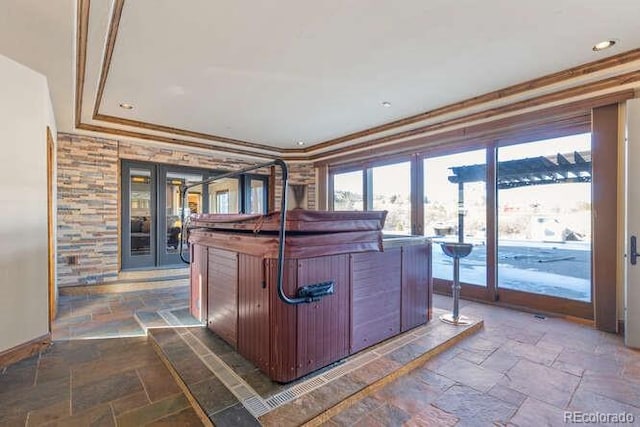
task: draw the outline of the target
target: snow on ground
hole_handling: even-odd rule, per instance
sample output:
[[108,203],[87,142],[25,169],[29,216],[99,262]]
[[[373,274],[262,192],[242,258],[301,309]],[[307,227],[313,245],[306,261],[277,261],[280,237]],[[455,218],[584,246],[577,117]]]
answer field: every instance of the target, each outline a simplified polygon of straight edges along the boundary
[[[498,283],[499,287],[589,302],[591,298],[591,242],[551,242],[509,241],[501,240],[498,246]],[[460,277],[461,282],[486,286],[486,247],[480,240],[472,241],[474,247],[471,254],[461,260]],[[453,277],[453,261],[443,253],[439,247],[438,240],[434,240],[433,255],[433,277],[449,280]]]

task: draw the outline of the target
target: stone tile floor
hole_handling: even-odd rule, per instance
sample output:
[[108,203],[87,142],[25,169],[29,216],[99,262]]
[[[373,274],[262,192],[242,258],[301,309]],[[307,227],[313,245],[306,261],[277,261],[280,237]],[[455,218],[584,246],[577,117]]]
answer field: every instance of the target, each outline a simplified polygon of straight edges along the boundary
[[0,426],[81,426],[202,425],[200,419],[157,354],[139,323],[135,320],[134,313],[139,310],[150,312],[166,308],[185,305],[188,300],[188,286],[139,292],[100,295],[60,296],[58,316],[53,326],[54,345],[38,355],[4,368],[0,368]]
[[201,425],[200,419],[148,341],[146,337],[86,340],[56,342],[52,347],[38,355],[9,366],[0,372],[0,426],[86,426],[91,425],[110,426],[171,425]]
[[188,279],[184,279],[181,286],[115,294],[79,295],[64,295],[59,297],[58,311],[57,316],[52,328],[53,341],[74,339],[105,338],[135,336],[143,336],[147,335],[133,314],[137,312],[146,312],[151,313],[159,310],[189,305]]
[[[327,421],[327,425],[448,426],[516,425],[521,426],[564,425],[564,411],[627,413],[635,415],[635,425],[640,425],[640,352],[625,348],[621,337],[596,331],[587,326],[555,318],[540,320],[527,313],[464,301],[461,310],[463,314],[484,319],[484,329],[415,370],[380,389]],[[114,295],[60,297],[59,316],[54,325],[54,346],[38,355],[0,370],[0,426],[46,425],[201,425],[200,420],[151,346],[142,329],[132,315],[136,310],[151,311],[185,305],[188,300],[188,287],[180,287]],[[451,307],[450,298],[435,296],[435,306],[446,309]]]
[[[565,421],[565,411],[616,413],[626,412],[636,420],[631,425],[640,425],[640,352],[624,347],[622,337],[597,331],[588,326],[556,318],[538,319],[530,314],[478,303],[462,301],[462,314],[484,319],[484,329],[430,360],[423,366],[398,379],[327,421],[326,426],[346,425],[365,426],[399,425],[414,426],[481,426],[485,425],[534,426],[556,426],[573,424]],[[451,298],[435,296],[435,306],[444,308],[451,307]]]
[[[427,359],[482,329],[482,321],[474,321],[471,325],[458,327],[440,322],[431,322],[413,329],[287,384],[273,382],[254,365],[208,329],[201,327],[185,327],[184,310],[162,310],[159,317],[165,318],[164,328],[149,329],[149,334],[200,406],[214,424],[222,426],[253,426],[257,425],[274,426],[299,425],[315,420],[319,415],[323,420],[327,417],[325,413],[339,403],[347,405],[354,394],[365,395],[370,393],[369,387],[377,387],[376,383],[381,381],[388,382],[423,364]],[[446,311],[435,308],[435,312],[442,315]],[[175,328],[166,326],[176,324]]]

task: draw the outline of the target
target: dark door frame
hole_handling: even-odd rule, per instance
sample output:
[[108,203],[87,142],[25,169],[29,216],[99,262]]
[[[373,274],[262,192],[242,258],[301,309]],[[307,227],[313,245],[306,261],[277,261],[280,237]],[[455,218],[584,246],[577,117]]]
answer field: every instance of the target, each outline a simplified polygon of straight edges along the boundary
[[[150,268],[156,266],[157,226],[157,188],[156,184],[157,178],[157,171],[154,165],[149,163],[126,160],[122,160],[121,165],[121,199],[122,203],[121,214],[121,261],[122,269]],[[142,169],[150,171],[150,215],[152,223],[149,230],[150,238],[150,251],[148,255],[131,255],[132,246],[131,243],[131,208],[130,210],[131,172],[132,169]]]
[[[590,320],[594,319],[594,304],[595,296],[593,292],[594,282],[593,274],[591,279],[592,287],[592,297],[590,302],[585,302],[552,296],[519,291],[498,286],[497,268],[497,253],[498,247],[497,224],[498,219],[497,192],[496,184],[497,180],[497,151],[499,146],[504,146],[495,141],[491,141],[477,146],[425,154],[422,159],[463,152],[478,149],[486,150],[486,206],[486,248],[487,252],[486,277],[486,286],[465,283],[461,283],[461,297],[468,299],[516,307],[534,312],[549,313],[557,313]],[[451,295],[451,281],[433,278],[434,291],[440,294]],[[592,264],[596,261],[593,257],[594,247],[592,242]],[[418,161],[420,169],[424,163]],[[592,205],[592,212],[596,207]],[[596,230],[593,224],[591,229]],[[551,136],[543,139],[551,139]]]
[[[166,249],[168,240],[167,217],[165,210],[167,201],[166,186],[167,176],[169,172],[189,174],[201,174],[204,180],[213,174],[208,170],[197,168],[164,164],[158,164],[156,167],[158,180],[156,189],[157,195],[157,209],[156,234],[158,237],[158,247],[156,253],[156,258],[155,267],[161,267],[182,264],[179,252],[173,254],[167,253]],[[202,189],[202,212],[209,212],[209,207],[208,186],[204,185]],[[185,253],[188,258],[189,255],[185,248]]]
[[[181,264],[179,253],[171,254],[166,253],[167,230],[166,205],[166,177],[168,172],[199,174],[205,179],[227,172],[186,166],[137,161],[121,159],[121,208],[120,213],[121,229],[121,266],[122,270],[133,269],[141,269],[164,268]],[[150,208],[152,223],[150,230],[150,254],[142,256],[131,256],[131,249],[130,171],[133,167],[150,171],[151,177],[150,183],[151,189],[151,195]],[[251,198],[250,186],[252,180],[259,180],[263,182],[263,209],[265,214],[268,209],[267,205],[269,190],[269,175],[247,174],[238,178],[239,199],[238,204],[239,212],[247,212],[250,208]],[[208,186],[206,184],[202,190],[202,212],[209,212]]]

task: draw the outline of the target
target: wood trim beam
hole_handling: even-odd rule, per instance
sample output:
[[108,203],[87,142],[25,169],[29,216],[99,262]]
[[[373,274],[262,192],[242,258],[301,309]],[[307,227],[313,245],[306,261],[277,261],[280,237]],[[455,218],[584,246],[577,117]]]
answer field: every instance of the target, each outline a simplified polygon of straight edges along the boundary
[[[161,132],[172,133],[178,135],[236,144],[242,146],[266,150],[273,150],[273,147],[267,145],[254,143],[231,138],[197,132],[166,126],[108,115],[100,114],[99,110],[102,103],[105,88],[111,66],[121,20],[122,14],[124,8],[125,0],[115,0],[112,16],[110,22],[105,50],[101,66],[101,70],[92,118],[96,120]],[[82,47],[85,53],[83,56],[83,69],[86,65],[86,56],[87,40],[85,35],[82,41],[77,41],[85,43]],[[87,12],[86,20],[80,23],[87,29],[89,17]],[[299,149],[290,151],[294,152],[303,152]]]
[[51,337],[51,333],[47,333],[47,334],[24,343],[7,350],[0,352],[0,368],[10,365],[39,353],[42,350],[50,346],[52,342]]
[[[426,120],[430,120],[511,96],[521,95],[531,91],[631,63],[640,59],[640,48],[558,72],[416,115],[300,149],[276,148],[270,146],[219,136],[106,115],[99,113],[116,41],[125,0],[115,0],[99,82],[98,91],[94,105],[93,118],[104,122],[213,141],[243,146],[248,150],[221,147],[205,143],[82,123],[82,108],[86,68],[90,0],[78,0],[78,17],[76,71],[75,124],[78,129],[161,142],[165,142],[215,151],[230,152],[258,158],[282,157],[286,160],[305,161],[325,161],[330,157],[342,156],[355,150],[374,148],[385,154],[404,149],[405,145],[401,140],[407,138],[420,137],[421,134],[438,131],[445,131],[449,127],[463,125],[469,121],[487,119],[499,115],[539,106],[552,102],[560,102],[573,96],[580,96],[640,81],[640,71],[625,74],[522,101],[437,123],[383,137],[320,153],[318,151],[354,140]],[[255,152],[250,149],[270,151],[270,154]]]
[[[483,301],[491,301],[488,297],[488,290],[485,286],[461,283],[461,298]],[[452,282],[447,280],[433,278],[433,288],[434,292],[443,295],[452,296]],[[441,250],[438,246],[434,244],[433,251]]]
[[601,60],[595,61],[558,72],[482,95],[457,103],[449,105],[382,125],[331,140],[306,148],[306,152],[313,151],[333,146],[341,143],[404,126],[452,113],[489,102],[524,93],[575,78],[587,75],[613,67],[622,65],[640,59],[640,48],[623,53]]
[[[504,106],[466,115],[452,119],[416,128],[389,135],[335,150],[311,155],[310,159],[315,160],[349,151],[368,148],[382,144],[413,137],[418,137],[423,134],[444,131],[450,128],[460,127],[476,121],[488,120],[499,115],[507,114],[534,108],[543,109],[545,105],[581,96],[593,92],[610,89],[629,83],[640,82],[640,71],[635,71],[623,75],[584,85],[540,96]],[[633,97],[633,90],[628,89],[622,97],[620,92],[616,93],[607,103],[615,102]],[[518,116],[512,116],[501,120],[512,119]],[[594,107],[593,102],[588,107]],[[479,125],[487,125],[486,122]]]
[[[551,299],[556,299],[560,301],[545,302],[534,304],[527,304],[527,298],[531,299],[531,294],[521,292],[522,296],[516,298],[518,303],[512,298],[507,298],[507,302],[502,299],[497,301],[493,301],[473,295],[464,295],[463,298],[467,300],[480,302],[500,307],[508,308],[535,314],[543,314],[548,316],[557,317],[587,325],[593,325],[591,305],[577,301],[563,300],[551,297]],[[560,308],[565,302],[569,302],[572,308],[568,311],[578,313],[585,313],[586,317],[576,316],[566,311],[566,309]],[[451,296],[451,291],[443,287],[434,288],[434,293],[442,295]],[[510,292],[519,292],[517,291],[507,290],[507,294]],[[463,283],[462,293],[466,287]]]
[[196,148],[242,155],[260,159],[272,159],[277,158],[277,153],[269,154],[258,153],[251,151],[217,146],[210,144],[173,138],[155,135],[151,135],[144,133],[112,128],[82,123],[76,126],[79,129],[107,134],[151,141],[167,143],[187,147]]
[[[590,131],[589,121],[576,117],[561,120],[556,120],[552,123],[522,126],[515,129],[499,131],[500,126],[495,123],[495,130],[488,125],[485,132],[478,128],[457,130],[422,138],[405,143],[404,155],[414,153],[422,156],[427,155],[449,154],[453,152],[483,148],[488,144],[499,139],[511,143],[527,142],[538,139],[545,139],[551,136],[561,136]],[[329,169],[334,170],[345,168],[352,168],[356,165],[369,165],[374,158],[386,156],[388,148],[387,147],[373,148],[365,152],[348,154],[333,160]],[[329,161],[315,162],[316,166],[329,163]],[[586,112],[583,116],[587,117]]]
[[[440,133],[418,137],[386,146],[376,146],[375,141],[370,141],[338,151],[336,157],[315,162],[316,166],[322,164],[338,165],[364,161],[390,153],[399,154],[403,153],[430,152],[443,146],[446,151],[454,144],[466,144],[468,148],[477,147],[492,141],[526,142],[540,138],[551,129],[556,132],[568,128],[567,134],[571,134],[572,130],[583,127],[589,132],[590,112],[592,108],[633,98],[634,90],[623,90],[623,91],[525,113],[483,123],[461,127],[453,130],[444,130]],[[354,153],[348,152],[357,148],[364,150]],[[390,137],[382,142],[389,142],[396,138]]]
[[618,178],[617,174],[618,154],[618,103],[596,108],[592,112],[592,225],[593,234],[592,247],[592,295],[594,306],[596,327],[601,330],[609,332],[617,332],[617,313],[616,309],[617,299],[617,282],[616,278],[617,268],[617,220],[618,192],[616,191]]
[[[136,127],[142,129],[168,133],[189,137],[202,139],[219,142],[235,144],[241,146],[264,150],[277,151],[286,151],[284,150],[275,148],[267,145],[254,143],[236,139],[220,136],[197,132],[140,121],[128,119],[96,113],[93,118],[97,120],[127,126]],[[303,151],[298,149],[285,150],[290,153],[298,153]]]
[[594,318],[593,305],[590,303],[538,294],[534,294],[510,289],[500,288],[499,293],[499,304],[504,304],[510,307],[525,308],[529,311],[567,315],[579,318],[593,320]]
[[78,0],[77,17],[78,25],[76,37],[76,47],[77,51],[76,62],[76,76],[75,99],[75,113],[74,122],[77,128],[81,122],[81,112],[82,108],[86,66],[89,13],[90,0]]
[[102,63],[101,71],[97,93],[94,105],[93,115],[94,119],[98,113],[102,100],[106,83],[110,69],[113,53],[115,46],[116,40],[125,0],[115,0],[111,19],[105,51]]

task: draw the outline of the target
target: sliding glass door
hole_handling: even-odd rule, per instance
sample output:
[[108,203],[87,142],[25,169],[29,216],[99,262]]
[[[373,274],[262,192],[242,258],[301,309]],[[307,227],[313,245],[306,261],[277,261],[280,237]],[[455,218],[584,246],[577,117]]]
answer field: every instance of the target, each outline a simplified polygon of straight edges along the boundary
[[[498,148],[497,194],[498,242],[498,261],[497,268],[498,288],[506,296],[512,291],[525,294],[521,298],[551,297],[586,302],[591,302],[591,260],[592,256],[591,237],[591,134],[581,134],[572,136]],[[512,294],[511,298],[517,298],[517,294]]]
[[445,241],[460,241],[474,244],[471,254],[459,262],[463,296],[528,307],[532,309],[587,317],[592,310],[592,236],[591,135],[587,133],[567,137],[502,146],[490,145],[484,149],[428,157],[423,160],[423,233],[433,239],[433,273],[435,290],[449,293],[452,277],[452,260],[443,253],[438,243]]
[[450,294],[453,277],[453,260],[444,254],[439,243],[450,241],[472,243],[472,252],[459,263],[463,297],[504,303],[542,312],[560,313],[585,318],[593,318],[593,266],[594,258],[592,212],[593,194],[609,191],[596,181],[592,189],[592,136],[583,125],[575,129],[584,133],[550,139],[523,142],[506,139],[480,142],[472,148],[440,146],[429,153],[400,156],[389,160],[339,166],[329,172],[330,208],[334,210],[387,210],[384,234],[420,234],[433,239],[432,266],[434,290]]
[[424,192],[423,201],[424,223],[423,234],[433,239],[433,277],[441,285],[446,285],[441,281],[451,282],[453,275],[453,260],[443,253],[438,243],[446,241],[456,241],[472,243],[473,247],[471,254],[460,261],[460,281],[465,284],[485,287],[487,283],[486,186],[486,149],[427,158],[423,160],[424,178]]

